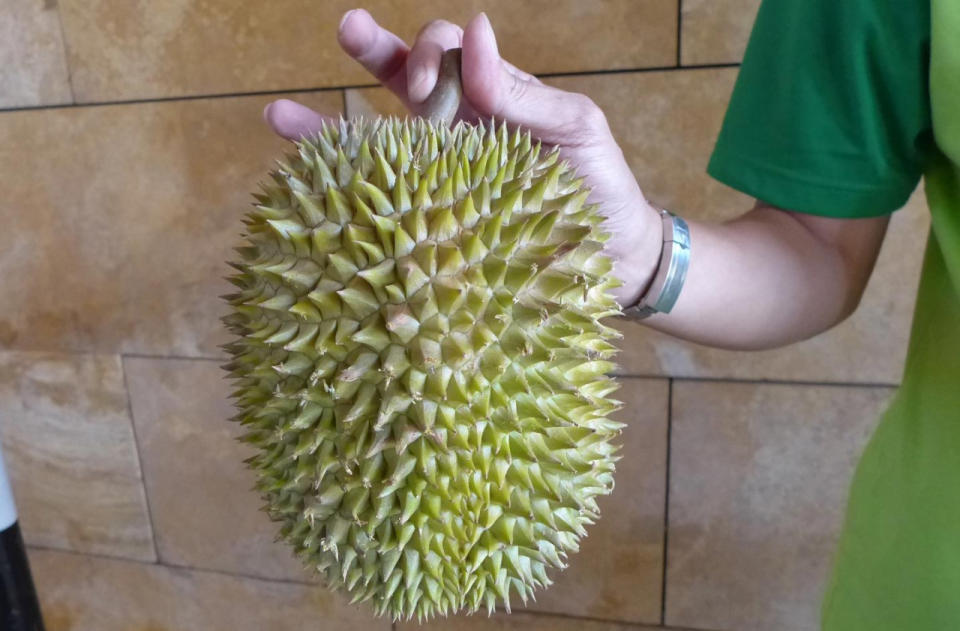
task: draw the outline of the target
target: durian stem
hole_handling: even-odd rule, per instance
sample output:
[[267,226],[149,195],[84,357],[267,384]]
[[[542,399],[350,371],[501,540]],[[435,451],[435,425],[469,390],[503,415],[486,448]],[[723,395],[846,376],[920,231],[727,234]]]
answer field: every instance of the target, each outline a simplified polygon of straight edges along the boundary
[[425,101],[423,113],[424,117],[442,122],[448,126],[452,123],[459,108],[462,92],[460,68],[461,64],[461,48],[453,48],[444,52],[442,56],[436,86]]

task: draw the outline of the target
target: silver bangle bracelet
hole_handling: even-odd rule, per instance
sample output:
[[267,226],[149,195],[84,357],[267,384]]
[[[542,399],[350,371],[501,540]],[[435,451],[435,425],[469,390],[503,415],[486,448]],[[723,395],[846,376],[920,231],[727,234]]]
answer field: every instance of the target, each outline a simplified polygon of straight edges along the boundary
[[655,313],[669,313],[677,301],[684,283],[690,260],[690,238],[688,225],[683,219],[665,210],[660,210],[663,223],[663,242],[660,260],[649,288],[636,304],[622,310],[625,316],[636,319],[643,319]]

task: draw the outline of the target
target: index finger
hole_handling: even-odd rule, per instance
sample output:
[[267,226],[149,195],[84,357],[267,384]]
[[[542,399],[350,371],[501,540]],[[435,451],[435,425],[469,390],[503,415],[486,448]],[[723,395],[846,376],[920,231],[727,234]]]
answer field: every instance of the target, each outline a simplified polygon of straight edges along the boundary
[[342,18],[338,33],[338,40],[342,48],[385,86],[407,103],[407,81],[405,65],[410,48],[398,36],[379,26],[369,13],[363,9],[355,9],[346,13]]

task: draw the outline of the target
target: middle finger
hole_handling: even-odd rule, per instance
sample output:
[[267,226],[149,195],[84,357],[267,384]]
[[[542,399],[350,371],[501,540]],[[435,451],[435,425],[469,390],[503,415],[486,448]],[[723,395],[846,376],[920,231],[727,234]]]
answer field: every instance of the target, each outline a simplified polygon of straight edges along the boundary
[[461,27],[444,20],[434,20],[423,27],[407,57],[406,67],[407,83],[407,94],[403,96],[412,104],[422,103],[429,95],[436,84],[442,54],[446,50],[462,46],[463,31]]

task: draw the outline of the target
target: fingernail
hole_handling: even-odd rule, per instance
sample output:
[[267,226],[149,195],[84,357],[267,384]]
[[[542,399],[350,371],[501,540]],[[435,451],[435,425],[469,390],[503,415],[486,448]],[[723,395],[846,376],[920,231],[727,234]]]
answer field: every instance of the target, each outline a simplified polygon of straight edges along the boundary
[[274,104],[274,102],[270,102],[264,107],[262,115],[264,119],[268,121],[270,112],[271,109]]
[[486,31],[491,34],[493,34],[492,24],[488,16],[485,12],[481,12],[480,15]]
[[484,27],[485,36],[492,45],[496,48],[496,39],[495,34],[488,16],[484,11],[480,13]]
[[342,29],[345,23],[352,14],[355,13],[356,9],[353,9],[348,11],[343,15],[339,24],[338,29]]

